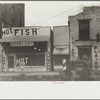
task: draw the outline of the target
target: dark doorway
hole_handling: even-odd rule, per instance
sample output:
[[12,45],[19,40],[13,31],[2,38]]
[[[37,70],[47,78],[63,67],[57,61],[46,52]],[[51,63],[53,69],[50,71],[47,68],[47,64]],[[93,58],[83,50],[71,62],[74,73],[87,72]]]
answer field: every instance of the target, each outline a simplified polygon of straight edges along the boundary
[[91,64],[91,59],[92,61],[91,54],[92,56],[91,51],[91,47],[87,47],[83,46],[85,47],[78,47],[78,54],[79,60],[83,60],[86,61],[90,66]]
[[14,68],[14,56],[8,56],[8,68]]

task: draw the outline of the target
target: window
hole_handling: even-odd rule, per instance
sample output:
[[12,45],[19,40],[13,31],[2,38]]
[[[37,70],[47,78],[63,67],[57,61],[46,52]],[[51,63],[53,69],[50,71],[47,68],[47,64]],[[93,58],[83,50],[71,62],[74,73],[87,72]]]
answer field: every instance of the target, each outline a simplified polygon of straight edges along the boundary
[[57,66],[62,66],[63,59],[64,59],[65,57],[67,62],[69,60],[69,56],[65,55],[55,55],[54,59],[55,57],[54,61],[54,65]]
[[19,26],[22,26],[22,14],[20,12],[19,17]]
[[2,22],[2,28],[4,28],[4,22]]
[[86,61],[90,66],[91,64],[91,55],[92,57],[91,52],[91,47],[86,46],[80,47],[82,46],[78,47],[78,54],[79,60],[83,60]]
[[28,66],[45,66],[45,54],[36,53],[38,54],[34,53],[36,54],[17,54],[16,59],[16,64],[20,63],[19,64],[22,62],[25,62],[25,65]]
[[3,5],[2,7],[2,15],[3,17],[5,13],[5,9]]
[[14,6],[12,6],[12,14],[14,14]]
[[15,21],[15,19],[14,15],[15,11],[14,6],[12,6],[12,21]]
[[80,20],[79,23],[79,40],[89,40],[90,38],[90,33],[89,24],[89,20]]

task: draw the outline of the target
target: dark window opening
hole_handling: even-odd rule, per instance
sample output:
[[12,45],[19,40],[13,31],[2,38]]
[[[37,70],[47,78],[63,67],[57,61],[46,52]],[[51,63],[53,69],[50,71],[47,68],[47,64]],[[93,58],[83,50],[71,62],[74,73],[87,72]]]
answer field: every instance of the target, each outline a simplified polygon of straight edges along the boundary
[[20,12],[19,17],[19,26],[22,26],[22,14]]
[[4,17],[5,13],[5,9],[3,5],[2,7],[2,17]]
[[15,19],[14,13],[15,15],[15,10],[13,6],[12,7],[12,20],[14,23]]
[[90,66],[91,64],[91,47],[78,47],[78,54],[79,60],[83,60],[86,61]]
[[80,20],[79,23],[79,40],[89,40],[90,38],[90,29],[89,20]]
[[8,56],[8,68],[14,68],[14,56]]

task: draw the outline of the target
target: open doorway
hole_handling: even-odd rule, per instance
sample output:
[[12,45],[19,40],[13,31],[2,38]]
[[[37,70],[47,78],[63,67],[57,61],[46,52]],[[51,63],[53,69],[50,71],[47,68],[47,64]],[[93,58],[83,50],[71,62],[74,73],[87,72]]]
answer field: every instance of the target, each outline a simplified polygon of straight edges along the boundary
[[93,64],[90,62],[92,61],[92,57],[91,54],[92,56],[91,51],[91,47],[87,46],[82,46],[78,47],[78,56],[79,60],[82,60],[86,61],[89,65]]

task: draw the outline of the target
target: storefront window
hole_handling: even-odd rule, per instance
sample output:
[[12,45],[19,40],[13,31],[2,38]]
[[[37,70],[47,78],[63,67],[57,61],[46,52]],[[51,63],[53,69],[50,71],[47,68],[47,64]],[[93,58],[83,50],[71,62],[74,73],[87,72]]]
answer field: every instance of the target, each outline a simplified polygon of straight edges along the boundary
[[20,63],[19,64],[22,62],[25,62],[25,65],[28,66],[45,66],[45,54],[17,54],[16,59],[16,64]]
[[62,64],[64,57],[68,62],[69,56],[65,55],[67,56],[63,55],[56,55],[54,58],[54,65],[62,66]]
[[37,42],[39,43],[35,42],[34,45],[35,46],[17,46],[13,47],[15,46],[9,48],[8,53],[45,53],[46,49],[46,42],[41,43],[43,42]]

